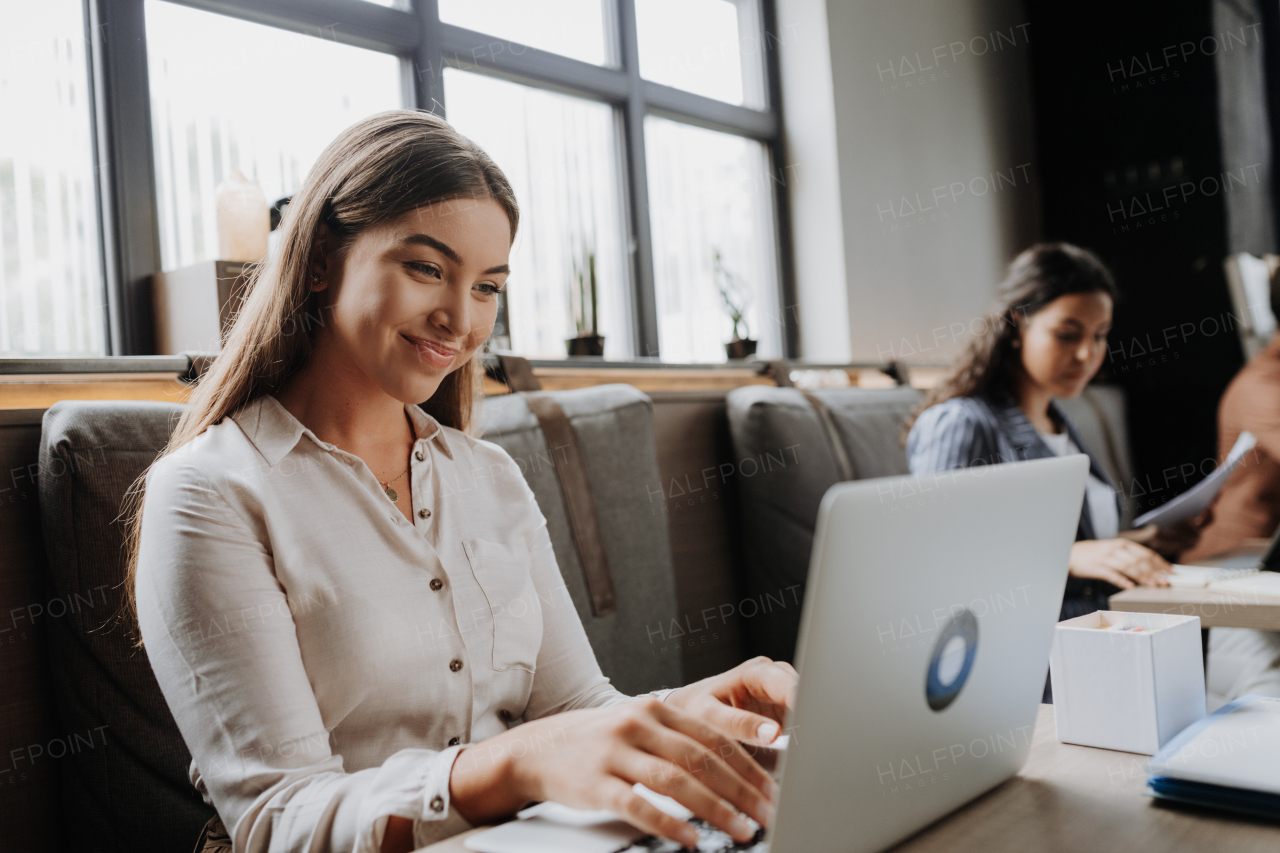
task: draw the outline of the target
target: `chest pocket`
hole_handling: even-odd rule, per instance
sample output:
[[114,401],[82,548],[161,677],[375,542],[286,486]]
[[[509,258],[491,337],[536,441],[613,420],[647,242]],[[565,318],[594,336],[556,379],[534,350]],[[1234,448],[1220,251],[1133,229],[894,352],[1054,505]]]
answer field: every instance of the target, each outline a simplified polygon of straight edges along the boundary
[[493,654],[492,666],[495,671],[522,669],[533,672],[542,640],[543,624],[539,600],[530,573],[530,557],[527,551],[518,551],[504,544],[484,539],[469,539],[462,542],[475,579],[486,597],[491,612],[493,629]]

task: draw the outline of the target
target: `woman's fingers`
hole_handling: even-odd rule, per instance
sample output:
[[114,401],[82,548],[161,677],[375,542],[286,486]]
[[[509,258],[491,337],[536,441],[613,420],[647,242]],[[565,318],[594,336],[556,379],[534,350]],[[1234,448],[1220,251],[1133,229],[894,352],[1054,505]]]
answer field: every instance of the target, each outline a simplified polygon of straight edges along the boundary
[[755,702],[781,709],[791,706],[799,676],[790,665],[777,663],[766,657],[761,656],[753,659],[735,668],[741,671],[741,683]]
[[706,721],[728,733],[738,740],[755,742],[766,745],[772,743],[781,731],[779,724],[774,719],[749,711],[732,707],[718,701],[707,703],[701,715]]
[[[768,825],[772,819],[772,808],[762,780],[751,781],[722,758],[723,754],[728,751],[728,743],[718,748],[710,748],[671,728],[656,727],[644,734],[636,745],[650,754],[689,774],[739,811],[750,816],[762,825]],[[748,757],[747,769],[754,765],[754,775],[773,784],[760,767]],[[646,780],[636,780],[652,787]],[[689,808],[694,809],[693,804],[685,803]]]
[[1137,584],[1126,575],[1124,560],[1114,558],[1099,560],[1084,576],[1106,581],[1122,589],[1132,588]]
[[706,784],[715,774],[707,772],[692,773],[677,764],[645,752],[630,751],[619,756],[614,771],[621,779],[639,783],[656,792],[672,798],[687,808],[696,816],[731,835],[736,841],[749,841],[756,831],[734,808]]
[[634,791],[632,785],[617,777],[607,777],[600,782],[603,804],[637,828],[645,832],[667,838],[691,849],[695,849],[699,840],[697,830],[687,822],[662,812]]
[[1153,586],[1164,586],[1168,584],[1166,577],[1171,571],[1169,564],[1155,552],[1145,547],[1121,539],[1122,544],[1116,555],[1118,559],[1111,564],[1113,568],[1144,585]]
[[[669,729],[683,734],[695,748],[706,748],[714,752],[716,759],[738,774],[753,790],[762,794],[769,800],[776,800],[777,785],[769,775],[743,748],[738,742],[707,721],[677,709],[661,706],[659,710],[659,720]],[[755,815],[747,807],[730,797],[731,801],[748,813]],[[759,822],[767,824],[767,819]]]
[[1138,563],[1130,563],[1121,566],[1118,570],[1121,574],[1140,585],[1150,586],[1168,585],[1151,567]]
[[1102,568],[1097,575],[1100,579],[1104,580],[1122,589],[1131,589],[1136,585],[1133,581],[1118,571],[1108,568]]
[[1169,563],[1155,551],[1127,538],[1086,542],[1077,542],[1072,549],[1071,573],[1078,577],[1089,577],[1105,580],[1123,589],[1132,588],[1136,583],[1148,586],[1167,586],[1172,569]]

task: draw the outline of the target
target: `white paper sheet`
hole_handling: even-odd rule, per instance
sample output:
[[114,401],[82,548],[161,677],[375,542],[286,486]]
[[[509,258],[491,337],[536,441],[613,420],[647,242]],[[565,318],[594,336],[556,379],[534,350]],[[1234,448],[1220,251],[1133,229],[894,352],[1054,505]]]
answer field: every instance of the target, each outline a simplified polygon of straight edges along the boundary
[[1194,487],[1157,508],[1135,519],[1133,526],[1139,528],[1152,524],[1167,526],[1197,516],[1212,504],[1223,484],[1249,451],[1256,445],[1256,439],[1251,432],[1246,431],[1241,433],[1224,462]]

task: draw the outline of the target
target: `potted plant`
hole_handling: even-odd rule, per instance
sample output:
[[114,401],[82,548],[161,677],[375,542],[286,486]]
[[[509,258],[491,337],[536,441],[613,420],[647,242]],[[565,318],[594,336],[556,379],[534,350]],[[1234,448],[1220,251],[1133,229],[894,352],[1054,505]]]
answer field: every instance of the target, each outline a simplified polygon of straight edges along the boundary
[[603,356],[604,337],[598,333],[597,284],[595,265],[596,256],[594,250],[584,246],[581,259],[575,257],[573,261],[573,284],[570,295],[570,307],[577,336],[566,340],[567,351],[569,356]]
[[744,315],[749,302],[749,291],[741,279],[725,267],[719,249],[713,249],[713,266],[717,287],[733,325],[732,339],[724,345],[729,359],[746,359],[756,354],[757,341],[741,334],[740,329],[749,335]]

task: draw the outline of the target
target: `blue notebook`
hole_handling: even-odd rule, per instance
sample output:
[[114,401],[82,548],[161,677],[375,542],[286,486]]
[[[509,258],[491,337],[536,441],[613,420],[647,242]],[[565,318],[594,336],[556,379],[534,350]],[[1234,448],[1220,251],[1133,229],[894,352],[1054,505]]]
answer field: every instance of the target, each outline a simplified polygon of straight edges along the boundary
[[1280,699],[1249,695],[1232,702],[1189,726],[1167,743],[1149,762],[1148,790],[1156,797],[1245,813],[1280,820]]

